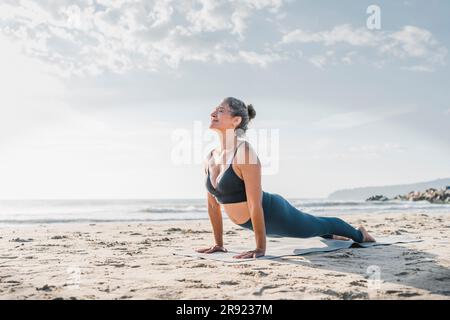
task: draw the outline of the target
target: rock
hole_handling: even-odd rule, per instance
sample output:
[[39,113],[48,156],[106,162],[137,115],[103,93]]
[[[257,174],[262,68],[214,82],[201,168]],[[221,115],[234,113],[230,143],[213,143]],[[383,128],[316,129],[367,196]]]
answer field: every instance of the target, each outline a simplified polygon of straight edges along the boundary
[[9,241],[14,242],[21,242],[19,243],[27,242],[31,242],[34,240],[31,238],[25,239],[19,238],[15,238]]
[[[448,186],[440,190],[434,188],[430,188],[422,192],[418,191],[412,191],[405,195],[399,195],[395,196],[392,200],[421,201],[427,201],[431,203],[440,204],[445,204],[450,202],[450,186]],[[365,201],[385,201],[382,196],[376,195],[378,196],[373,196]]]
[[180,228],[172,228],[174,227],[170,228],[164,231],[169,232],[178,232],[183,230]]
[[372,196],[365,200],[368,201],[386,201],[390,200],[386,197],[382,195],[374,195],[376,196]]
[[50,286],[46,284],[44,286],[40,288],[36,288],[37,291],[44,291],[48,292],[53,290],[53,289],[57,287],[53,286]]
[[54,236],[52,236],[51,239],[58,240],[65,239],[69,238],[67,236],[63,235],[64,236],[56,235]]

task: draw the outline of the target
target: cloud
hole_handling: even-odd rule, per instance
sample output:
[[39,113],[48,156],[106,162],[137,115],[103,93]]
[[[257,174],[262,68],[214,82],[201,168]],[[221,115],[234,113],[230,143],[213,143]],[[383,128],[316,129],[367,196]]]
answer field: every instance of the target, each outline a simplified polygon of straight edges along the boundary
[[331,63],[334,64],[336,63],[334,57],[334,51],[333,51],[329,50],[331,51],[326,52],[326,54],[312,56],[309,60],[310,63],[321,69],[327,64]]
[[317,67],[322,69],[326,64],[327,63],[327,59],[326,56],[322,55],[318,55],[311,57],[309,60],[311,63]]
[[148,16],[153,22],[151,25],[152,28],[160,26],[165,24],[168,23],[171,19],[174,9],[172,5],[171,4],[172,0],[159,0],[161,1],[156,1],[154,7],[150,12]]
[[[418,72],[428,72],[433,71],[435,66],[444,65],[448,54],[447,48],[439,43],[434,37],[430,31],[414,26],[405,26],[398,31],[371,31],[365,28],[355,28],[350,25],[346,24],[337,26],[329,30],[313,32],[297,29],[284,33],[279,45],[286,45],[298,43],[303,44],[317,44],[327,47],[353,48],[352,51],[346,53],[340,60],[348,65],[352,63],[349,53],[353,56],[356,54],[355,48],[364,49],[370,49],[369,53],[375,53],[377,59],[382,59],[389,58],[396,60],[421,61],[412,65],[402,67],[402,69]],[[314,65],[321,68],[325,65],[326,61],[321,54],[317,54],[308,60]]]
[[[432,33],[427,30],[412,26],[406,26],[401,30],[387,35],[387,39],[380,49],[381,52],[390,54],[400,58],[421,58],[430,65],[441,65],[445,63],[446,58],[448,51],[445,47],[440,45],[437,40],[433,37]],[[425,71],[430,71],[425,68],[420,68]],[[418,71],[417,67],[414,71]]]
[[232,9],[227,6],[227,2],[222,0],[213,1],[205,0],[199,0],[201,7],[198,9],[190,8],[187,14],[187,19],[191,24],[190,29],[199,32],[207,31],[208,32],[212,32],[220,30],[229,30],[233,27],[228,18],[233,12],[227,12],[225,15],[226,10]]
[[346,43],[353,46],[377,46],[378,38],[376,34],[364,28],[354,29],[349,25],[340,25],[334,27],[331,31],[309,32],[298,29],[289,32],[283,35],[281,42],[286,44],[295,42],[306,43],[321,43],[328,47],[340,43]]
[[348,151],[354,153],[378,154],[389,152],[404,152],[407,148],[397,143],[392,143],[388,142],[380,145],[373,145],[368,144],[356,146],[352,146],[347,148]]
[[100,0],[95,2],[87,0],[68,0],[47,2],[24,0],[19,3],[8,2],[0,4],[0,32],[17,42],[26,54],[46,63],[61,76],[83,75],[97,75],[106,71],[122,74],[132,70],[157,71],[167,68],[178,68],[183,61],[198,61],[214,63],[232,63],[241,62],[264,67],[271,63],[279,60],[279,54],[269,53],[262,49],[255,48],[251,51],[243,47],[242,43],[252,17],[257,13],[272,15],[280,14],[280,10],[283,4],[282,0],[256,0],[236,1],[214,0],[192,0],[180,2],[169,0]]
[[[316,148],[318,150],[310,150],[314,152],[307,156],[313,159],[324,159],[328,160],[333,159],[369,159],[380,158],[384,156],[391,156],[395,153],[403,153],[407,148],[404,146],[397,143],[387,142],[383,144],[373,144],[355,145],[338,149],[337,151],[324,148]],[[323,149],[326,152],[319,152]]]
[[412,65],[414,66],[402,67],[402,69],[415,72],[433,72],[435,69],[429,66],[425,65]]
[[417,109],[414,107],[404,107],[402,108],[397,108],[390,110],[379,111],[375,110],[371,111],[356,111],[343,113],[339,113],[328,117],[323,118],[313,123],[313,126],[320,129],[347,129],[356,127],[382,120],[385,120],[392,117],[409,113],[413,112]]
[[[45,64],[39,61],[26,56],[21,52],[20,48],[4,36],[0,35],[0,70],[0,85],[2,92],[0,110],[0,154],[6,149],[25,149],[23,143],[32,140],[39,144],[45,144],[49,141],[60,141],[61,145],[67,144],[69,139],[80,141],[87,145],[91,143],[94,135],[106,135],[106,128],[118,136],[121,132],[116,133],[116,128],[107,128],[102,117],[96,118],[94,113],[87,113],[72,107],[67,101],[67,97],[73,94],[72,88],[68,88],[65,82],[47,72]],[[155,127],[156,122],[152,121],[151,126],[148,121],[142,127]],[[139,122],[135,120],[124,123],[131,123],[135,126]],[[110,141],[116,141],[118,137],[114,136]],[[125,116],[121,116],[119,120],[123,120]],[[163,126],[159,125],[158,130]]]
[[[2,198],[17,197],[33,198],[48,197],[78,197],[89,194],[94,196],[100,190],[106,190],[110,184],[104,180],[114,177],[115,181],[123,179],[124,184],[136,175],[135,185],[148,178],[141,178],[147,174],[150,180],[154,176],[151,168],[159,168],[167,162],[157,160],[167,152],[154,153],[154,149],[163,150],[169,146],[166,139],[173,130],[173,122],[164,122],[147,113],[142,109],[131,112],[126,108],[122,110],[98,110],[92,112],[91,108],[78,108],[68,103],[67,99],[73,92],[73,86],[67,87],[67,82],[48,73],[44,63],[24,55],[18,47],[7,38],[0,34],[0,85],[2,89],[0,108],[0,192]],[[90,185],[91,189],[86,192],[86,179],[93,181],[100,181],[97,186]]]
[[428,30],[413,26],[407,26],[395,31],[372,31],[365,28],[356,28],[349,24],[338,25],[328,30],[312,31],[297,29],[282,32],[282,38],[277,44],[266,40],[262,43],[255,43],[255,37],[246,38],[254,31],[261,32],[259,23],[252,25],[253,20],[262,21],[269,27],[285,30],[280,21],[287,13],[283,12],[284,0],[246,0],[236,1],[214,0],[189,0],[180,2],[171,0],[97,0],[64,0],[51,2],[24,0],[19,2],[5,2],[0,4],[0,33],[16,41],[27,55],[46,63],[49,70],[59,75],[68,77],[72,76],[97,75],[107,72],[122,74],[132,71],[144,71],[157,72],[166,69],[175,70],[185,62],[193,61],[216,64],[229,63],[244,63],[263,68],[282,60],[298,56],[298,45],[314,47],[312,51],[302,57],[318,68],[339,64],[352,65],[358,62],[367,62],[379,67],[392,63],[404,62],[400,69],[416,72],[431,72],[446,63],[448,52]]
[[361,111],[357,111],[355,112],[342,113],[327,117],[322,119],[312,124],[314,125],[323,128],[339,129],[343,129],[350,128],[366,124],[377,120],[379,117],[371,115]]
[[326,137],[324,138],[319,138],[314,140],[309,143],[308,147],[310,152],[314,152],[325,150],[332,146],[332,144],[335,140],[331,138]]
[[33,60],[21,54],[20,49],[15,46],[11,41],[0,34],[0,68],[2,71],[0,74],[0,86],[2,89],[0,112],[0,144],[27,133],[41,126],[44,126],[61,118],[67,114],[68,110],[67,106],[61,102],[65,92],[65,88],[62,83],[50,75],[46,73],[44,65]]
[[268,66],[270,63],[281,60],[284,58],[282,56],[276,53],[264,53],[262,54],[251,51],[241,51],[240,50],[239,55],[242,59],[245,62],[253,65],[257,65],[264,68]]

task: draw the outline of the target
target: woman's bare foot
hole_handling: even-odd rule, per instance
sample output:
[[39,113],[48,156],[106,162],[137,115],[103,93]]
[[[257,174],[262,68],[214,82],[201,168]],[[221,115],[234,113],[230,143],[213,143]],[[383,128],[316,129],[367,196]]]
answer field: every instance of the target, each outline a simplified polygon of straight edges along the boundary
[[345,237],[336,235],[332,235],[334,240],[342,240],[347,241],[352,239]]
[[376,242],[375,238],[372,237],[363,226],[361,226],[357,229],[360,230],[362,232],[363,236],[363,242]]

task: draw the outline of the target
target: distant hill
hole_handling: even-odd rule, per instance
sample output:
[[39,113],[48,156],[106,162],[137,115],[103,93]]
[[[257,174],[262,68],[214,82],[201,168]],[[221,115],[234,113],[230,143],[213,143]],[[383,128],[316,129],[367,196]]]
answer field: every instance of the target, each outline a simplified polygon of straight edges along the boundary
[[333,200],[365,200],[371,196],[376,195],[382,195],[391,198],[395,197],[397,195],[402,195],[410,192],[411,191],[424,191],[428,188],[433,188],[440,189],[450,185],[450,178],[445,178],[443,179],[437,179],[432,181],[409,184],[398,185],[384,186],[361,187],[357,188],[338,190],[332,193],[328,197],[328,199]]

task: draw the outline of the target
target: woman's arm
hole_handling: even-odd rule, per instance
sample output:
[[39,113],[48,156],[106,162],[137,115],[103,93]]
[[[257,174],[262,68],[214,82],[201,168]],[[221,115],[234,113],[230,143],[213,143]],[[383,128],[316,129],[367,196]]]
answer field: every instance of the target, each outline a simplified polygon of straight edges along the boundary
[[261,168],[261,164],[255,152],[246,141],[245,146],[242,150],[243,154],[238,155],[238,167],[242,174],[245,183],[247,202],[255,235],[256,245],[256,251],[251,254],[242,254],[236,257],[246,258],[244,257],[256,257],[265,254],[266,246],[266,237],[264,215],[262,204]]
[[208,202],[208,213],[213,229],[214,237],[216,246],[217,245],[223,247],[223,223],[221,210],[220,206],[217,201],[212,194],[208,192],[207,194]]
[[[207,204],[208,212],[213,229],[214,236],[215,240],[215,245],[209,247],[197,249],[196,251],[202,253],[212,253],[216,251],[227,251],[223,246],[223,223],[222,218],[221,209],[219,204],[213,195],[209,192],[207,192]],[[207,177],[207,173],[208,163],[209,162],[205,161],[204,166],[205,173],[205,177]]]

